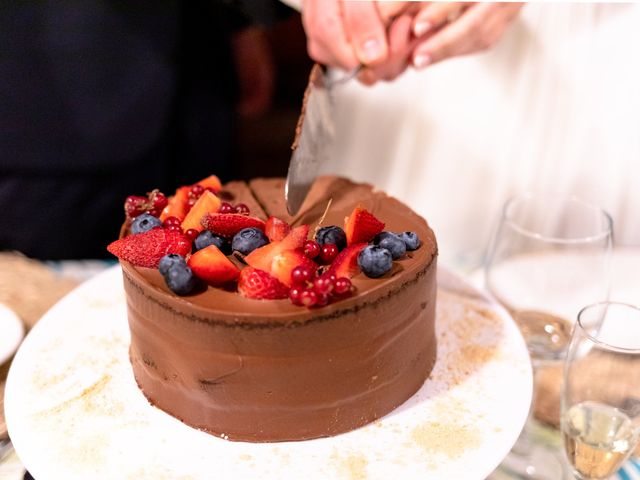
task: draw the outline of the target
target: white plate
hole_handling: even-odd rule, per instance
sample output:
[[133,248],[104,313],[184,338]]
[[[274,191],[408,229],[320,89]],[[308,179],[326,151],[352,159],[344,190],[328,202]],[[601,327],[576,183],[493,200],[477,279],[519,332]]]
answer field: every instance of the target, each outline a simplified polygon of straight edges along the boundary
[[514,443],[525,421],[531,400],[532,380],[529,357],[518,330],[505,311],[481,298],[477,292],[450,274],[439,270],[439,289],[437,321],[438,339],[438,361],[429,381],[403,405],[379,421],[349,433],[312,441],[262,444],[226,441],[191,428],[150,405],[135,384],[128,358],[129,333],[120,269],[115,267],[82,285],[50,310],[26,338],[16,356],[8,377],[5,405],[9,431],[20,458],[35,478],[93,479],[104,478],[284,479],[346,478],[351,479],[484,479],[498,464]]
[[5,305],[0,303],[0,365],[7,361],[15,352],[24,336],[24,326],[14,311],[10,309]]

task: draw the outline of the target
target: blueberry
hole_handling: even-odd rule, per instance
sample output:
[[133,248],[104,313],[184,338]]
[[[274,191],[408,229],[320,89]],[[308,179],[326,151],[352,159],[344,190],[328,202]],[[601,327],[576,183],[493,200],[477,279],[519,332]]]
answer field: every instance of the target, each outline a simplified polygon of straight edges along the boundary
[[369,245],[360,252],[358,256],[357,262],[361,270],[370,278],[376,278],[381,276],[391,270],[392,264],[392,256],[388,249],[375,245]]
[[167,254],[161,258],[159,263],[158,268],[160,272],[164,277],[173,266],[178,265],[185,267],[187,266],[185,258],[180,255],[176,254]]
[[400,237],[400,236],[394,233],[385,231],[380,233],[374,238],[373,243],[387,249],[391,253],[393,261],[394,260],[398,259],[405,255],[406,251],[406,246],[404,241]]
[[260,229],[251,227],[240,230],[233,238],[232,243],[232,250],[237,251],[246,256],[254,250],[267,244],[269,241],[265,234]]
[[414,232],[407,231],[400,234],[400,238],[404,241],[407,251],[411,251],[415,250],[419,247],[421,243],[418,235]]
[[343,229],[337,226],[327,226],[319,229],[317,233],[315,238],[316,242],[320,245],[329,244],[335,244],[340,251],[345,248],[347,243],[346,235]]
[[146,232],[154,228],[162,226],[162,222],[157,218],[147,213],[144,213],[134,218],[131,225],[131,234],[137,234]]
[[177,263],[170,267],[164,278],[167,285],[173,292],[179,295],[186,295],[193,291],[197,284],[197,280],[192,271],[188,266]]
[[229,255],[231,251],[230,245],[227,239],[223,237],[213,233],[207,230],[203,230],[193,242],[194,252],[205,248],[211,245],[216,245],[225,255]]

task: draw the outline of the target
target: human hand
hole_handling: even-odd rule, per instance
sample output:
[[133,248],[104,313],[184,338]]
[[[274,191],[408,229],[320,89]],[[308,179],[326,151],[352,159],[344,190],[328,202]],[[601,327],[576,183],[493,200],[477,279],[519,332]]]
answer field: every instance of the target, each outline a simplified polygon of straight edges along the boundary
[[436,2],[423,4],[420,10],[415,16],[413,22],[413,34],[421,39],[412,54],[412,63],[417,68],[422,68],[448,58],[483,51],[493,46],[501,37],[504,32],[517,15],[524,4],[520,3],[469,3],[457,2],[447,3]]
[[314,60],[325,65],[350,70],[360,66],[368,66],[381,65],[389,59],[389,42],[387,36],[387,27],[410,2],[360,2],[344,0],[304,0],[302,7],[302,19],[307,37],[307,46],[310,57]]

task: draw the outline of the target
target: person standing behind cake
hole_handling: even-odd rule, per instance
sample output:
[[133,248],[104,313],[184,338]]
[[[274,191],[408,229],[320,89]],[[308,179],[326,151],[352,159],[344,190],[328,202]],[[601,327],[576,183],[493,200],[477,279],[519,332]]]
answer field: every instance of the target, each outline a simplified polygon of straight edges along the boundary
[[[640,245],[640,88],[640,4],[534,4],[444,3],[409,3],[409,9],[395,19],[385,10],[390,4],[331,2],[337,15],[333,35],[311,18],[316,7],[328,8],[325,0],[305,0],[302,11],[312,57],[329,65],[349,69],[361,63],[370,66],[358,75],[362,83],[373,84],[380,80],[395,80],[368,88],[354,81],[336,90],[336,146],[327,170],[370,182],[399,197],[426,217],[438,235],[442,262],[466,271],[480,266],[500,209],[507,198],[520,191],[557,191],[580,196],[612,213],[618,245]],[[402,9],[402,2],[390,5]],[[385,22],[391,23],[385,36]]]

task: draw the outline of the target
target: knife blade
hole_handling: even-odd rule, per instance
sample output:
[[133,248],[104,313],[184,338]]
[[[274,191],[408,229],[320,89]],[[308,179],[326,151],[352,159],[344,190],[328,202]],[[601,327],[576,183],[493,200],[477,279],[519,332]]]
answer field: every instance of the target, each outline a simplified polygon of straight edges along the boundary
[[315,64],[311,71],[309,81],[303,99],[303,104],[296,128],[296,134],[292,147],[292,153],[285,185],[285,194],[287,209],[290,215],[294,216],[299,210],[317,176],[318,170],[325,159],[335,132],[334,121],[332,115],[332,99],[331,95],[332,87],[349,79],[356,75],[359,69],[337,80],[319,64]]

